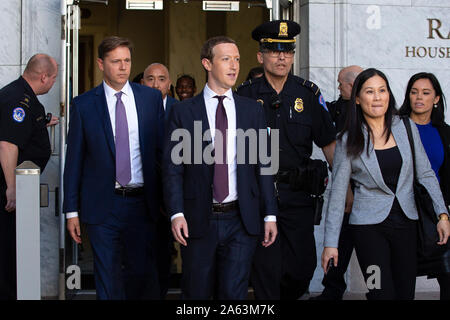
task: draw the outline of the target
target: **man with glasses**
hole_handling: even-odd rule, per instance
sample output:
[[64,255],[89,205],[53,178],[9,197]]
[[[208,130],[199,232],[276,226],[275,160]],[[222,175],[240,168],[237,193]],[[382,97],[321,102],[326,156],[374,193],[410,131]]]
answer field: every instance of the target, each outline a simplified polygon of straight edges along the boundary
[[[316,254],[314,234],[314,203],[312,186],[317,185],[323,187],[327,175],[326,164],[319,160],[310,160],[313,142],[322,149],[329,164],[331,165],[334,152],[336,131],[322,95],[318,87],[311,82],[290,74],[295,52],[295,36],[300,33],[300,26],[292,21],[278,20],[265,23],[253,30],[252,38],[260,43],[260,48],[256,58],[264,67],[264,77],[244,82],[237,90],[238,94],[256,99],[264,108],[269,132],[273,129],[279,129],[279,150],[280,167],[277,178],[279,213],[276,219],[279,230],[279,236],[273,245],[269,247],[258,246],[254,258],[251,279],[256,299],[298,299],[307,291],[316,266]],[[325,176],[312,173],[316,163],[325,167]]]

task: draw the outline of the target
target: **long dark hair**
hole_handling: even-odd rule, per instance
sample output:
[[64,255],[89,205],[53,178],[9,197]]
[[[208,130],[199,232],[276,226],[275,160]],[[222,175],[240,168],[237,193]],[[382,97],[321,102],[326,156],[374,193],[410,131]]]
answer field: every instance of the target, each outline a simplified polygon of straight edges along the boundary
[[356,104],[356,99],[359,95],[363,85],[368,79],[378,75],[385,80],[388,92],[389,92],[389,101],[388,108],[385,114],[385,125],[384,134],[386,134],[386,144],[391,134],[391,129],[393,117],[397,112],[395,107],[396,103],[387,79],[384,73],[374,68],[370,68],[361,72],[356,78],[353,85],[351,96],[350,105],[343,131],[338,135],[338,139],[341,139],[344,134],[347,133],[347,155],[353,157],[360,156],[364,149],[365,143],[363,129],[364,131],[363,125],[365,125],[368,131],[367,154],[369,154],[369,142],[373,134],[372,130],[365,120],[361,106]]
[[399,111],[399,115],[404,115],[409,117],[412,111],[410,100],[409,96],[413,85],[417,80],[422,79],[429,79],[435,91],[436,96],[440,96],[440,98],[435,109],[434,106],[431,113],[431,121],[432,125],[437,126],[443,125],[445,122],[445,115],[444,115],[446,104],[444,95],[439,82],[433,73],[420,72],[415,74],[409,79],[407,87],[405,93],[405,97],[402,105]]

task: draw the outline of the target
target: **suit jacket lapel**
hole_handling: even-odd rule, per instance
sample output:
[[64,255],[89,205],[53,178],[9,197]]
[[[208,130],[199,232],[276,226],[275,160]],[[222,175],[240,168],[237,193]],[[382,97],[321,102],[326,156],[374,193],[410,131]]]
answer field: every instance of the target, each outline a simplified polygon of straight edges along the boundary
[[[203,89],[199,94],[192,99],[192,104],[190,105],[190,109],[193,116],[194,121],[202,121],[202,139],[206,131],[210,129],[208,118],[206,110],[206,106],[204,100]],[[206,181],[212,181],[214,170],[214,165],[209,165],[205,164],[206,170],[203,171],[205,175]],[[212,143],[212,139],[207,141],[202,141],[202,158],[203,156],[203,152],[208,145]]]
[[113,134],[110,117],[106,101],[106,98],[103,86],[103,83],[96,88],[96,102],[95,104],[101,120],[103,130],[104,130],[107,142],[110,149],[113,157],[115,157],[115,147]]
[[366,143],[368,140],[369,146],[369,155],[367,155],[366,146],[365,146],[363,151],[360,156],[361,160],[365,165],[368,171],[375,181],[380,188],[387,193],[392,194],[392,192],[386,184],[385,184],[377,158],[373,145],[372,141],[368,138],[368,134],[367,130],[363,129],[364,136]]
[[395,117],[392,124],[392,132],[402,158],[402,164],[397,186],[401,186],[403,182],[406,178],[408,173],[408,169],[412,158],[407,155],[411,154],[411,150],[408,138],[407,137],[407,133],[402,121]]
[[243,126],[243,122],[245,118],[245,113],[244,115],[245,109],[244,111],[244,106],[242,106],[240,102],[241,102],[240,98],[237,94],[233,92],[233,97],[235,102],[236,118],[236,129],[240,128],[244,130],[245,131],[247,126]]
[[[236,130],[241,129],[245,131],[249,128],[249,124],[244,122],[248,117],[248,115],[246,119],[245,109],[245,105],[243,104],[240,96],[233,92],[233,96],[235,103],[236,125]],[[236,165],[237,174],[236,172],[237,179],[237,183],[238,189],[244,183],[241,181],[241,177],[240,170],[241,166],[238,162]],[[239,159],[239,155],[237,155],[238,160]],[[236,151],[239,152],[238,148]]]
[[[195,96],[192,100],[192,104],[190,105],[190,109],[193,116],[194,121],[202,121],[202,134],[203,136],[205,132],[210,129],[206,108],[203,95],[203,90],[199,95]],[[203,148],[205,148],[210,142],[211,141],[203,141]]]
[[139,88],[130,83],[133,92],[136,108],[138,120],[139,135],[140,151],[142,155],[144,152],[145,144],[143,140],[144,140],[144,136],[143,129],[145,124],[144,123],[144,113],[143,115],[145,102],[142,96],[139,91]]

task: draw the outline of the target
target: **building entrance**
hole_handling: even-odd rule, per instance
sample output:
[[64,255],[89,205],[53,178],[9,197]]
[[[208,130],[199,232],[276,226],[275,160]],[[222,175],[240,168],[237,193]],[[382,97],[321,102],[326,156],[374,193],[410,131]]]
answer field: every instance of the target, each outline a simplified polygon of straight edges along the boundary
[[[168,67],[172,83],[174,86],[178,77],[184,74],[190,74],[195,80],[199,92],[203,88],[205,81],[205,74],[200,61],[200,49],[205,40],[213,36],[222,35],[229,36],[237,42],[241,57],[241,65],[237,85],[244,81],[249,70],[258,65],[256,58],[258,44],[251,39],[251,31],[258,25],[270,19],[270,12],[264,0],[248,1],[238,1],[238,11],[204,11],[203,1],[195,0],[164,0],[162,10],[127,10],[127,0],[111,0],[109,1],[79,1],[79,24],[78,35],[71,38],[72,42],[68,69],[72,74],[67,77],[67,94],[71,97],[88,91],[101,83],[102,75],[97,66],[97,47],[106,36],[114,35],[129,38],[134,44],[130,82],[151,63],[160,62]],[[96,294],[93,278],[93,260],[92,253],[86,233],[82,230],[83,245],[77,245],[71,240],[69,235],[65,234],[65,266],[76,264],[81,268],[81,290],[66,290],[66,298],[74,297],[77,293]],[[179,281],[181,273],[181,261],[178,245],[174,243],[169,294],[173,297],[179,292]],[[61,229],[66,226],[61,222]],[[133,1],[137,4],[144,1]],[[67,115],[66,120],[71,122]]]

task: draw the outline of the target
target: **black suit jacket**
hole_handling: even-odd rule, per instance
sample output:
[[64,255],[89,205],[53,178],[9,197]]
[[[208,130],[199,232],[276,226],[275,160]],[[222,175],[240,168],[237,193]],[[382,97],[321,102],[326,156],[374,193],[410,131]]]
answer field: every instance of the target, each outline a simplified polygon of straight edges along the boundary
[[[165,203],[169,217],[177,213],[183,213],[187,221],[190,237],[202,237],[208,224],[209,217],[212,213],[212,192],[214,165],[206,164],[203,159],[198,164],[194,164],[194,154],[195,144],[199,143],[201,154],[212,141],[203,141],[202,136],[209,127],[203,92],[195,97],[173,105],[169,117],[166,129],[163,158],[163,186]],[[272,175],[261,175],[260,170],[263,166],[260,161],[259,156],[256,164],[249,164],[249,139],[245,143],[245,164],[237,164],[237,188],[239,205],[243,223],[249,234],[256,235],[261,232],[261,215],[277,215],[277,208]],[[267,130],[264,112],[263,108],[254,100],[233,94],[236,111],[236,129],[249,130],[247,129]],[[186,143],[186,150],[190,151],[190,155],[184,163],[177,164],[172,161],[171,154],[174,147],[180,144],[179,140],[171,141],[172,133],[177,129],[183,129],[192,136],[191,143]],[[195,137],[194,133],[195,121],[201,128]]]

